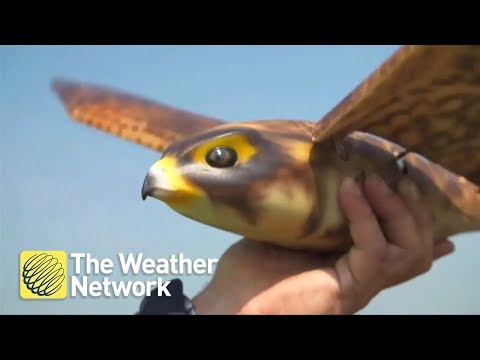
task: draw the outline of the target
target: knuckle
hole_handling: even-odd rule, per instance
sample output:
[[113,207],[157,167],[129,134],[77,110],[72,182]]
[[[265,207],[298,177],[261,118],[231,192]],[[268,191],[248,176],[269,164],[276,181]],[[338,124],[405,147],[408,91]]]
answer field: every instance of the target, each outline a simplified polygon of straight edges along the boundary
[[352,230],[356,232],[358,236],[359,235],[363,234],[364,229],[369,228],[378,224],[378,221],[374,214],[369,210],[358,214],[357,215],[356,217],[351,219],[350,224],[350,230]]
[[424,261],[421,266],[420,269],[421,273],[423,273],[428,272],[431,268],[431,262],[429,261]]
[[416,251],[411,253],[407,258],[406,263],[408,263],[410,268],[411,268],[413,273],[418,274],[422,274],[429,271],[431,269],[433,260],[433,254],[424,254],[426,252]]
[[361,211],[359,211],[358,216],[359,220],[366,223],[371,223],[375,221],[376,221],[376,219],[375,215],[370,207],[366,204],[365,204],[360,207]]
[[382,217],[384,221],[389,222],[407,222],[413,220],[411,214],[400,204],[394,201],[387,203],[382,212]]
[[432,260],[430,256],[424,257],[426,256],[419,256],[417,260],[416,267],[417,272],[420,274],[426,273],[427,272],[431,269],[432,265]]
[[371,250],[375,257],[381,263],[383,263],[387,261],[388,250],[387,252],[388,244],[384,241],[378,241],[373,244],[372,243],[372,248]]
[[424,224],[425,222],[425,228],[429,233],[431,232],[433,237],[434,228],[435,224],[435,219],[434,214],[433,214],[430,212],[425,210],[425,212],[423,218],[425,219]]

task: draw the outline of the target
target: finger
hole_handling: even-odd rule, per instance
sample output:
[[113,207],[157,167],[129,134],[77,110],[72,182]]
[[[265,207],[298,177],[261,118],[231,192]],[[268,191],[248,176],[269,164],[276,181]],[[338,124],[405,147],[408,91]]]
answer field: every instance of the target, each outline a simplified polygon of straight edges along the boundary
[[448,240],[444,240],[435,244],[433,254],[433,259],[435,260],[454,252],[455,248],[454,243]]
[[365,195],[371,206],[375,214],[380,218],[387,241],[400,247],[410,249],[418,247],[420,243],[420,237],[416,228],[417,225],[408,209],[400,197],[392,191],[384,181],[378,176],[374,174],[367,175],[365,183]]
[[350,224],[350,233],[355,247],[362,250],[372,251],[372,257],[385,249],[387,244],[380,226],[366,199],[363,195],[361,190],[357,183],[352,178],[348,177],[341,183],[339,196],[340,204]]
[[417,225],[418,232],[421,238],[420,239],[428,248],[433,250],[434,231],[433,224],[433,219],[430,213],[422,203],[420,193],[416,185],[410,179],[404,179],[398,184],[398,189],[405,204],[411,213]]

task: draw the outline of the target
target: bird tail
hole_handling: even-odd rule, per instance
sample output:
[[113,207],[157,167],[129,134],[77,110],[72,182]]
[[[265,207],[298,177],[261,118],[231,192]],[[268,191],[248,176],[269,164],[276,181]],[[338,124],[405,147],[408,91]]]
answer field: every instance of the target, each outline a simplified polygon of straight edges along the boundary
[[403,159],[409,177],[416,182],[427,196],[425,200],[429,203],[438,221],[439,231],[438,235],[442,237],[446,237],[466,232],[475,231],[480,231],[480,188],[478,185],[464,177],[454,173],[443,167],[430,161],[424,157],[416,153],[408,153]]

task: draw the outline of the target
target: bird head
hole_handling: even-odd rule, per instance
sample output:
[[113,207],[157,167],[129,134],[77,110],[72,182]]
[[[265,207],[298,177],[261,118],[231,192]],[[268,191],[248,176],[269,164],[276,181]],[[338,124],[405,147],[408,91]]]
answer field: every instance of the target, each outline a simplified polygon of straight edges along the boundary
[[311,145],[311,123],[292,121],[260,121],[253,123],[248,123],[221,125],[210,130],[179,141],[169,146],[164,152],[162,158],[151,166],[145,179],[142,190],[142,196],[144,200],[149,196],[162,201],[179,213],[196,221],[257,240],[280,242],[304,235],[313,209],[316,203],[313,172],[309,164]]

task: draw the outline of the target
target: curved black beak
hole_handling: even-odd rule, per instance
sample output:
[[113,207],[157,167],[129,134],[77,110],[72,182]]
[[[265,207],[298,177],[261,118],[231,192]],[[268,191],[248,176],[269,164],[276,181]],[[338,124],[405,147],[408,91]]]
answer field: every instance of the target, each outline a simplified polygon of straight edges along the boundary
[[141,192],[142,200],[145,201],[147,197],[151,195],[152,189],[150,178],[148,173],[144,180]]

